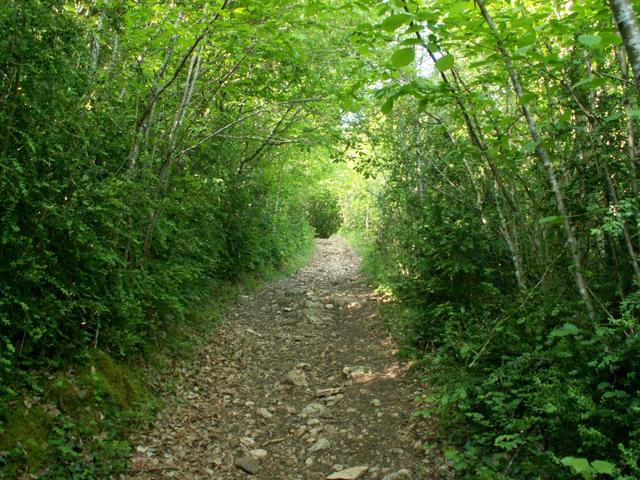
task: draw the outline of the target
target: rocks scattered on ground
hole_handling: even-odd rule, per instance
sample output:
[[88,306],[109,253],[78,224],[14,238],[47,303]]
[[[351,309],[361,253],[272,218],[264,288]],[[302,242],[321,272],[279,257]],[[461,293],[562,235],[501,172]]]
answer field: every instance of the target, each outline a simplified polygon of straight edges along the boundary
[[264,418],[272,418],[273,416],[273,414],[267,409],[263,407],[257,409],[257,414]]
[[299,416],[303,418],[312,417],[317,417],[323,415],[326,411],[326,407],[319,403],[312,402],[303,408],[300,413]]
[[251,437],[244,437],[240,439],[240,444],[243,446],[247,447],[251,447],[255,445],[255,439]]
[[306,375],[302,372],[298,370],[290,370],[287,374],[285,382],[295,386],[302,387],[307,387],[308,385]]
[[317,389],[316,392],[316,397],[320,398],[321,397],[331,397],[341,393],[344,391],[344,387],[336,387],[334,388],[327,388]]
[[326,480],[356,480],[362,478],[366,474],[370,467],[368,466],[357,466],[343,470],[334,473],[326,477]]
[[344,376],[349,379],[356,380],[362,379],[372,374],[372,370],[368,367],[362,366],[346,366],[343,370]]
[[338,402],[344,398],[344,394],[337,394],[325,398],[324,400],[327,406],[330,407],[335,406]]
[[251,456],[254,460],[259,461],[264,459],[268,456],[268,452],[266,450],[262,449],[254,449],[250,451],[249,452],[249,456]]
[[411,472],[407,469],[403,469],[396,472],[385,475],[382,479],[383,480],[412,480]]
[[257,474],[260,468],[260,465],[258,461],[252,457],[247,455],[248,456],[243,456],[238,458],[234,460],[234,466],[250,474]]
[[309,450],[310,452],[314,452],[327,449],[331,446],[331,442],[326,438],[322,437],[320,437]]
[[160,480],[170,478],[182,480],[246,480],[248,476],[257,480],[422,480],[451,477],[448,465],[421,447],[428,438],[428,425],[412,415],[417,384],[393,358],[393,345],[377,317],[377,301],[358,272],[359,259],[340,239],[320,240],[312,263],[292,277],[281,280],[252,295],[244,296],[228,314],[226,320],[194,358],[190,368],[181,368],[176,403],[161,413],[154,427],[134,441],[131,472],[126,478],[138,480]]

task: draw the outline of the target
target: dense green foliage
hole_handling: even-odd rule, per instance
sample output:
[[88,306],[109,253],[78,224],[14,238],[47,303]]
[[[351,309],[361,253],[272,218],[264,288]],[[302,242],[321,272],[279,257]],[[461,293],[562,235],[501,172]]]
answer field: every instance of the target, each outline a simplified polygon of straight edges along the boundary
[[[324,7],[321,3],[264,1],[257,8],[253,2],[235,1],[143,2],[40,0],[11,0],[0,3],[0,229],[0,398],[0,466],[30,459],[32,468],[44,466],[36,458],[49,434],[49,449],[64,455],[46,473],[54,478],[93,478],[106,472],[55,471],[56,466],[86,460],[86,446],[67,444],[89,427],[74,408],[64,408],[51,392],[49,373],[90,365],[91,350],[100,349],[119,361],[168,344],[216,298],[225,284],[245,274],[283,267],[313,239],[308,214],[310,203],[316,215],[324,214],[314,200],[321,190],[313,188],[317,172],[330,154],[329,141],[338,135],[340,108],[324,101],[349,66],[349,59],[328,63],[324,49],[339,49],[348,39],[326,33]],[[110,419],[127,406],[113,399],[107,384],[77,389],[106,398],[105,402],[88,402]],[[52,421],[39,421],[41,403],[57,405]],[[36,396],[33,408],[21,409],[23,396]],[[19,433],[21,422],[33,426],[30,436]]]
[[[0,3],[0,333],[0,472],[10,476],[27,465],[54,479],[109,476],[126,456],[125,427],[133,415],[144,416],[149,391],[142,374],[123,379],[133,357],[151,360],[158,349],[180,349],[178,337],[202,317],[202,309],[243,275],[281,268],[315,236],[328,237],[341,226],[370,245],[372,269],[397,301],[390,323],[408,354],[419,359],[428,377],[421,414],[437,416],[440,433],[438,443],[463,479],[640,477],[640,341],[638,337],[640,228],[637,137],[640,51],[634,59],[632,28],[611,20],[629,0],[600,1],[312,0],[125,2],[114,0],[10,0]],[[129,410],[126,390],[134,391],[142,406]]]
[[637,256],[639,232],[636,136],[636,88],[627,71],[624,48],[605,2],[488,2],[483,16],[484,2],[391,1],[379,10],[379,23],[370,24],[388,34],[370,49],[391,45],[390,62],[378,62],[382,82],[377,92],[383,116],[372,111],[352,124],[354,148],[363,152],[358,164],[366,172],[386,178],[377,195],[377,217],[373,256],[380,281],[389,286],[398,303],[390,321],[409,352],[423,361],[428,383],[421,414],[438,417],[441,430],[440,445],[463,479],[591,478],[599,474],[628,479],[640,477],[640,354]]
[[323,238],[327,238],[336,233],[339,229],[341,224],[340,213],[340,209],[338,203],[338,199],[334,196],[328,194],[321,197],[315,198],[310,202],[309,209],[309,215],[310,221],[318,237]]
[[[276,59],[270,51],[253,35],[274,35],[275,26],[263,23],[264,32],[253,32],[245,38],[234,35],[238,24],[255,21],[243,8],[201,16],[203,6],[192,4],[188,9],[112,8],[54,2],[27,1],[2,4],[2,30],[11,32],[0,53],[4,74],[2,185],[3,261],[0,274],[2,334],[2,364],[5,371],[35,357],[59,358],[62,350],[99,343],[113,351],[127,353],[172,322],[177,322],[210,291],[213,282],[268,263],[277,265],[309,238],[305,217],[290,212],[304,207],[303,182],[310,170],[311,147],[312,137],[304,132],[323,120],[307,107],[307,100],[319,93],[312,82],[297,82],[281,90],[275,87],[294,75],[302,80],[306,73],[282,54]],[[279,47],[298,48],[281,37]],[[278,144],[293,145],[278,153],[272,152]],[[215,40],[205,32],[216,24]],[[297,162],[283,169],[295,153]],[[212,25],[191,29],[201,21]]]

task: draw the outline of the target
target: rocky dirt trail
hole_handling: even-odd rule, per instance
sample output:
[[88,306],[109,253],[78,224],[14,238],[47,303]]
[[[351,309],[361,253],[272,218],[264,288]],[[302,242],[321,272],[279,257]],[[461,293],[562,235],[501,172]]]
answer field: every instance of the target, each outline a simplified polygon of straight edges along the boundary
[[270,285],[254,295],[243,297],[229,313],[225,321],[195,358],[193,367],[181,374],[178,405],[162,412],[154,428],[138,440],[133,457],[130,479],[247,479],[273,480],[356,479],[413,480],[438,478],[433,465],[424,455],[419,438],[421,426],[412,415],[416,385],[394,358],[393,345],[377,317],[377,298],[368,290],[364,277],[359,273],[360,259],[342,239],[318,240],[318,248],[310,264],[295,275]]

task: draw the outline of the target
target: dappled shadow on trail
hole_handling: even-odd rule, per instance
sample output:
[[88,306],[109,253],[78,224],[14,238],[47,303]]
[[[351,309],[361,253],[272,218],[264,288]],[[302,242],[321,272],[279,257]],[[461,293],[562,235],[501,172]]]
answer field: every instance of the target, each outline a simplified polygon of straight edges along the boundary
[[[302,480],[324,479],[336,472],[348,470],[334,478],[384,479],[388,478],[429,479],[438,477],[424,455],[420,440],[422,427],[411,415],[416,386],[393,357],[393,346],[377,318],[377,302],[359,271],[360,260],[342,239],[318,240],[318,248],[310,264],[293,276],[270,285],[254,295],[244,297],[230,312],[224,324],[198,354],[192,368],[181,373],[178,405],[162,413],[154,428],[138,439],[132,462],[132,477],[139,479],[240,479],[244,478]],[[393,476],[403,470],[411,476]]]

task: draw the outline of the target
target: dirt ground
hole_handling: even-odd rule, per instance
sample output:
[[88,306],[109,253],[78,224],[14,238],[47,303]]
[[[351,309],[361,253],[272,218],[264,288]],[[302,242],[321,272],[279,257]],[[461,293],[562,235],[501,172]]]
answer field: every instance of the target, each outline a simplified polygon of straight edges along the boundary
[[359,271],[360,259],[342,239],[318,240],[317,250],[310,264],[293,276],[271,284],[255,294],[243,297],[229,313],[224,323],[198,353],[191,368],[181,372],[178,404],[161,414],[153,428],[139,439],[133,453],[131,479],[254,479],[266,480],[365,479],[404,480],[435,479],[441,477],[422,447],[425,426],[412,415],[418,384],[394,358],[394,346],[377,317],[377,298],[367,287],[365,279]]

